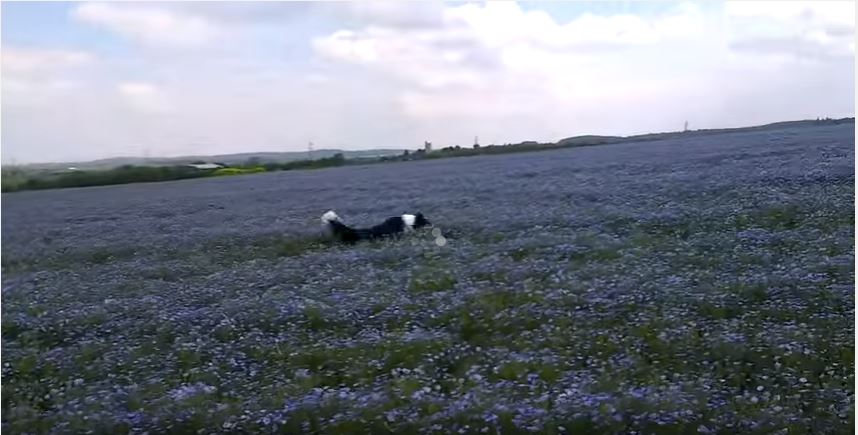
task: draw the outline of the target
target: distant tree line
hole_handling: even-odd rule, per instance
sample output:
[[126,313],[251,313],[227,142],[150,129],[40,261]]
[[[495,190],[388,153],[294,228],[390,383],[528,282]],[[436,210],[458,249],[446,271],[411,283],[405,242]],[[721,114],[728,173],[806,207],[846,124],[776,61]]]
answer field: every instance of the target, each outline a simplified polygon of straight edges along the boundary
[[459,157],[490,154],[498,154],[522,152],[535,151],[547,149],[559,148],[557,143],[541,143],[533,141],[528,141],[516,144],[492,145],[483,146],[476,144],[469,148],[462,147],[459,145],[445,147],[432,152],[427,152],[423,149],[419,149],[414,151],[405,150],[402,155],[381,157],[379,161],[404,161],[428,159],[435,159],[453,157]]
[[148,182],[169,181],[182,179],[203,177],[209,174],[190,167],[182,166],[142,166],[124,165],[110,170],[74,171],[57,174],[44,174],[28,176],[23,182],[15,184],[6,182],[5,175],[2,185],[2,191],[31,190],[72,187],[86,187],[91,186]]
[[[126,165],[106,170],[79,170],[48,174],[28,174],[18,169],[4,168],[2,180],[2,192],[9,192],[23,190],[31,190],[125,184],[131,183],[169,181],[216,176],[237,175],[281,170],[314,169],[344,165],[347,161],[341,152],[330,157],[313,160],[304,160],[279,163],[275,162],[261,164],[253,160],[246,161],[245,163],[231,166],[221,163],[217,163],[222,168],[200,169],[189,166],[142,166]],[[206,162],[195,162],[198,164]]]
[[342,153],[337,153],[332,156],[325,158],[309,160],[299,160],[284,162],[269,162],[259,165],[267,171],[306,169],[316,169],[321,168],[341,166],[347,163],[347,160]]

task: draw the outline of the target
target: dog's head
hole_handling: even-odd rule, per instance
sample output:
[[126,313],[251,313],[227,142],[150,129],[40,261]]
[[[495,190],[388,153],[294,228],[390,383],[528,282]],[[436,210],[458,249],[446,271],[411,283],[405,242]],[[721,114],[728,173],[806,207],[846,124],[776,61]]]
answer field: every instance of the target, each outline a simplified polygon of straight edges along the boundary
[[418,212],[415,216],[414,225],[412,226],[416,229],[432,225],[424,216],[423,214]]
[[323,225],[329,224],[330,222],[335,221],[340,221],[340,219],[338,215],[332,210],[325,212],[321,217],[321,221]]

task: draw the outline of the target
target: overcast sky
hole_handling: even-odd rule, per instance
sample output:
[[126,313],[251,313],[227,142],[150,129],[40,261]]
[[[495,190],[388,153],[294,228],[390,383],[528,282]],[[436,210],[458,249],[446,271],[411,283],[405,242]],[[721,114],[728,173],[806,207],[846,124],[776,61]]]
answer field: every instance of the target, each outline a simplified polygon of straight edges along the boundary
[[415,3],[249,3],[18,3],[2,2],[2,162],[69,161],[132,155],[167,156],[240,152],[304,150],[311,139],[317,148],[419,148],[426,139],[438,146],[470,145],[477,134],[483,144],[530,140],[549,141],[580,134],[629,134],[682,129],[686,119],[691,129],[751,125],[784,120],[854,116],[854,2],[571,3],[567,2]]

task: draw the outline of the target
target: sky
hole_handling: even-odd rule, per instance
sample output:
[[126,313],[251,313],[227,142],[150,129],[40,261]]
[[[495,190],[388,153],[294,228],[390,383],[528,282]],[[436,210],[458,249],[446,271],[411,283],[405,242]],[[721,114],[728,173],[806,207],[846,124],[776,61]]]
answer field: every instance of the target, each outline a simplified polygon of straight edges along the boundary
[[687,120],[691,129],[756,125],[784,120],[854,116],[854,1],[827,2],[445,2],[4,2],[0,3],[0,91],[2,163],[79,161],[118,156],[178,156],[260,151],[304,151],[311,140],[317,149],[419,148],[428,140],[437,148],[453,145],[469,146],[478,135],[482,144],[556,140],[580,134],[622,135],[681,130]]

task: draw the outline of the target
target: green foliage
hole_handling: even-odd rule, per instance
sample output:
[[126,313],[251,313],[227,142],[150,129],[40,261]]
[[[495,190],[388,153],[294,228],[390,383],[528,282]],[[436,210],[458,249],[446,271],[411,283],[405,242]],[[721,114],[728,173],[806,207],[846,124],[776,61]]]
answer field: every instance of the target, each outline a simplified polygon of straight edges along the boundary
[[331,157],[313,160],[303,160],[280,163],[273,162],[260,165],[258,161],[248,160],[247,165],[214,169],[199,169],[187,166],[140,166],[126,165],[108,170],[77,171],[58,174],[28,174],[15,168],[3,170],[2,191],[6,192],[60,188],[124,184],[130,183],[167,181],[214,176],[244,175],[279,170],[312,169],[341,166],[349,163],[341,152]]
[[2,169],[2,192],[19,190],[23,184],[25,184],[28,178],[27,173],[23,170],[16,167],[7,167]]
[[149,182],[168,181],[207,176],[211,172],[190,167],[180,166],[167,166],[157,167],[125,165],[114,169],[99,171],[76,171],[56,175],[32,176],[22,183],[4,183],[2,187],[4,192],[19,190],[29,190],[106,185],[122,184],[142,182]]
[[331,157],[311,160],[300,160],[281,163],[265,163],[264,168],[270,171],[277,170],[315,169],[330,167],[342,166],[348,163],[343,154],[341,153],[337,153]]
[[533,253],[532,249],[524,248],[517,248],[509,253],[510,257],[515,261],[519,262],[525,259]]
[[309,329],[316,331],[320,331],[326,328],[328,324],[326,320],[324,315],[319,308],[315,307],[306,307],[304,312]]
[[229,168],[222,168],[214,170],[211,174],[213,176],[222,176],[237,175],[257,173],[266,172],[266,168],[258,166],[257,167],[243,168],[237,168],[233,167]]
[[434,277],[430,277],[426,276],[417,278],[411,281],[410,291],[417,293],[430,293],[446,291],[452,289],[457,282],[456,278],[448,274],[441,274],[440,276]]

